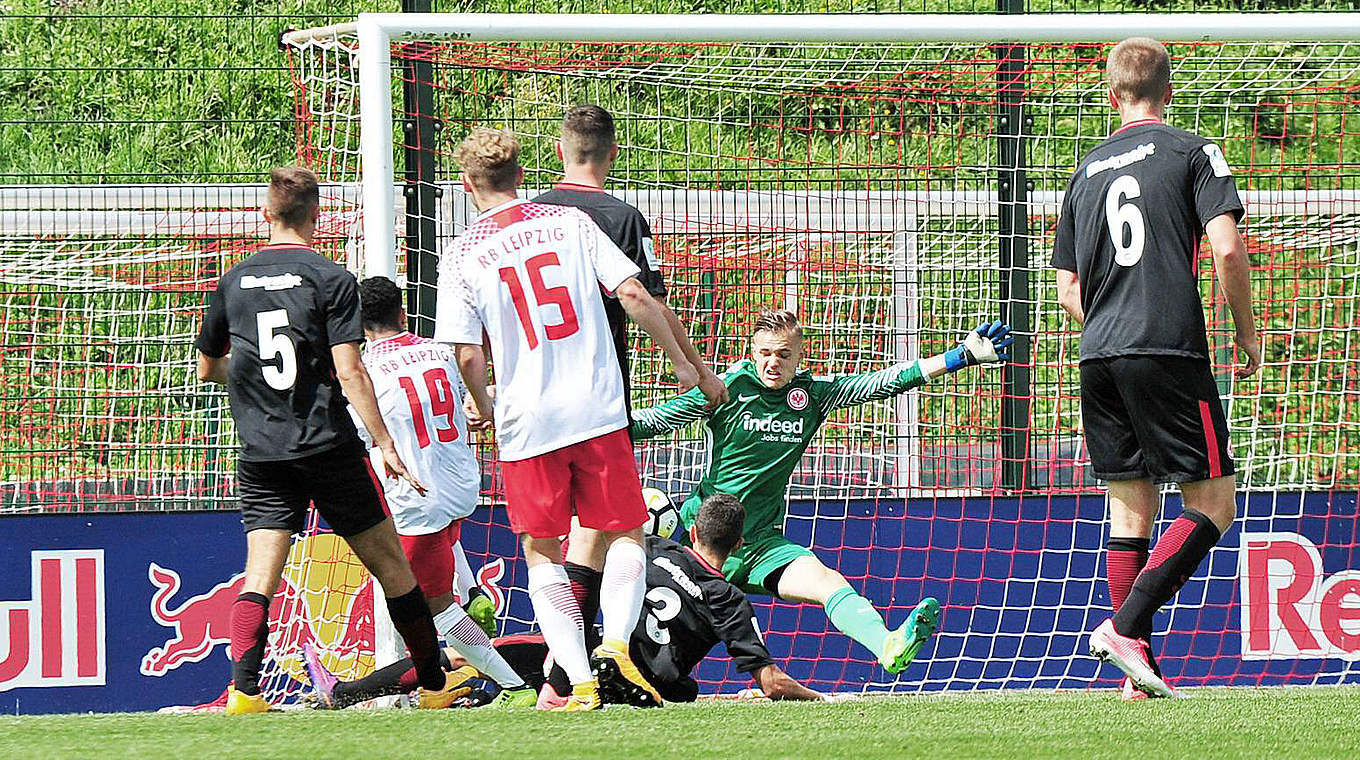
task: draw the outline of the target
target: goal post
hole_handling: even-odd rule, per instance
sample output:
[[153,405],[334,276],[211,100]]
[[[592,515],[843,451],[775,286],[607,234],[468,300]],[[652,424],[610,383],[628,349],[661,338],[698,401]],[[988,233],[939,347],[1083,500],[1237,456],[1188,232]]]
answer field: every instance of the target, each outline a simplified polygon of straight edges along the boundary
[[[1243,495],[1241,519],[1158,623],[1162,667],[1181,685],[1311,684],[1360,681],[1360,634],[1350,614],[1359,605],[1360,531],[1354,506],[1360,482],[1360,382],[1352,359],[1360,344],[1360,102],[1360,14],[655,16],[635,15],[364,14],[357,22],[285,35],[295,88],[299,160],[361,198],[354,269],[434,288],[434,273],[408,269],[400,194],[414,191],[394,162],[401,150],[433,157],[437,254],[476,214],[458,181],[452,151],[473,126],[509,127],[522,139],[526,197],[550,188],[561,176],[553,145],[565,108],[592,101],[614,113],[622,151],[607,189],[643,210],[652,227],[670,300],[707,360],[720,367],[745,355],[747,332],[762,305],[796,305],[808,332],[808,363],[818,373],[859,372],[946,349],[976,322],[1009,313],[1028,318],[1025,391],[1001,372],[959,373],[903,397],[834,413],[793,477],[785,534],[809,546],[884,610],[894,626],[923,594],[945,603],[944,627],[920,661],[894,681],[811,608],[755,599],[771,650],[793,675],[825,690],[918,690],[1113,686],[1117,679],[1082,653],[1082,637],[1110,608],[1104,584],[1105,495],[1087,473],[1077,388],[1077,327],[1060,310],[1047,264],[1063,190],[1080,157],[1119,125],[1104,99],[1103,64],[1109,43],[1133,34],[1161,38],[1171,49],[1175,92],[1167,120],[1221,144],[1243,197],[1266,365],[1254,379],[1232,378],[1232,327],[1207,246],[1199,252],[1200,285]],[[484,564],[508,631],[532,625],[523,570],[499,504],[494,447],[482,446],[488,503],[463,530],[468,553]],[[704,463],[703,431],[696,427],[639,447],[643,481],[682,499]],[[634,406],[657,403],[673,392],[663,355],[639,341],[633,367]],[[413,113],[396,99],[414,60],[426,65],[435,113]],[[705,691],[731,692],[748,684],[722,659],[713,659],[698,674]],[[437,120],[433,139],[405,126],[418,117]],[[1029,260],[1008,258],[1001,242],[1026,246]],[[1167,492],[1170,517],[1180,510],[1173,490]],[[1006,191],[1004,176],[1026,180]]]

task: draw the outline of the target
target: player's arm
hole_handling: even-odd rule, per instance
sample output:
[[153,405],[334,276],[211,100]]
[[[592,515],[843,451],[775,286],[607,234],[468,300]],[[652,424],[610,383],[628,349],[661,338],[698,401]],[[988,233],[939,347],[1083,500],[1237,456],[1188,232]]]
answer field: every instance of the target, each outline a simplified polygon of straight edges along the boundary
[[384,464],[390,475],[405,479],[421,494],[425,494],[426,488],[409,473],[395,448],[395,444],[381,416],[371,379],[362,361],[358,342],[338,343],[331,347],[332,359],[338,380],[344,393],[366,430],[374,446],[381,451]]
[[494,421],[493,402],[488,386],[488,365],[484,348],[481,343],[454,343],[455,357],[459,372],[475,407],[477,414],[481,420]]
[[753,672],[752,676],[764,695],[771,700],[789,700],[820,701],[826,699],[825,695],[804,686],[783,671],[776,664],[768,664]]
[[728,391],[725,383],[707,364],[699,354],[678,316],[660,297],[654,299],[665,318],[671,331],[685,356],[696,369],[699,375],[698,387],[711,405],[715,407],[728,401]]
[[1054,268],[1059,302],[1060,306],[1079,324],[1084,323],[1084,309],[1082,305],[1080,282],[1076,272],[1077,266],[1075,247],[1075,224],[1071,204],[1076,176],[1074,176],[1065,193],[1055,234],[1054,249],[1050,264]]
[[638,324],[667,355],[671,360],[679,387],[687,391],[698,386],[700,379],[699,371],[683,350],[663,312],[662,307],[636,278],[630,277],[618,285],[615,295],[632,320]]
[[1084,310],[1082,306],[1080,283],[1076,272],[1063,269],[1056,269],[1055,274],[1059,304],[1078,325],[1084,322]]
[[228,356],[230,348],[229,326],[226,319],[222,295],[219,288],[211,294],[196,343],[197,351],[197,375],[200,381],[209,382],[225,385],[228,381],[227,373],[229,362]]
[[1261,365],[1261,350],[1254,315],[1250,278],[1251,263],[1246,247],[1237,226],[1235,214],[1225,213],[1210,220],[1206,228],[1215,263],[1215,274],[1225,294],[1234,322],[1236,343],[1245,356],[1245,362],[1233,372],[1236,377],[1243,378],[1255,373]]
[[1002,363],[1010,357],[1005,351],[1013,342],[1009,327],[998,320],[991,323],[984,323],[968,333],[958,346],[946,352],[914,362],[898,364],[884,370],[836,377],[822,385],[820,402],[823,414],[838,409],[894,396],[925,384],[928,380],[975,365]]
[[636,440],[645,440],[680,428],[711,415],[713,411],[700,388],[694,388],[658,405],[633,412],[632,436]]

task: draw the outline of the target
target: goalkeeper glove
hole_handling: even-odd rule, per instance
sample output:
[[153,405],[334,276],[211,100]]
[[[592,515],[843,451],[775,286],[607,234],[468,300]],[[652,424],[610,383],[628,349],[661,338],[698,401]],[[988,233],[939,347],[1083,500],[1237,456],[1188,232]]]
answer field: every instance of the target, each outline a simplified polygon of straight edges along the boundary
[[946,372],[954,372],[969,366],[984,364],[998,364],[1009,360],[1009,354],[1004,352],[1014,341],[1014,337],[1010,335],[1010,327],[999,320],[989,323],[984,323],[968,333],[959,345],[944,354]]

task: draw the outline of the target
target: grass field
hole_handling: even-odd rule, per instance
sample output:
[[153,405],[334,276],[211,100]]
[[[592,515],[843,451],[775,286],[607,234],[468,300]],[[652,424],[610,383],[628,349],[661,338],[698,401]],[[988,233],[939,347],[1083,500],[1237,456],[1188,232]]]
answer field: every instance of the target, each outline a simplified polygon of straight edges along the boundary
[[644,711],[622,708],[599,714],[564,716],[527,711],[361,712],[293,712],[254,717],[126,715],[0,717],[0,757],[277,757],[287,755],[328,758],[539,757],[561,760],[578,757],[793,758],[1007,757],[1072,758],[1288,757],[1293,758],[1354,758],[1360,755],[1360,687],[1321,687],[1303,689],[1199,690],[1191,700],[1123,702],[1113,693],[928,696],[868,699],[836,704],[710,703]]

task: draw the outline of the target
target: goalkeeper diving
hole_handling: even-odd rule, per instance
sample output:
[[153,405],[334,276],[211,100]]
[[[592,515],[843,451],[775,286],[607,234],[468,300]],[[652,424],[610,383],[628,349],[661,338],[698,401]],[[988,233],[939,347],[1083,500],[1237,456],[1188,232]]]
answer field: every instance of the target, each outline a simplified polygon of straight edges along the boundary
[[722,377],[729,391],[729,402],[708,410],[706,397],[693,389],[659,405],[635,412],[632,430],[635,440],[648,439],[705,419],[712,447],[707,470],[680,510],[686,528],[694,524],[701,502],[719,492],[737,497],[747,509],[742,542],[721,567],[724,577],[748,593],[767,594],[792,602],[821,604],[834,627],[872,652],[885,670],[896,675],[906,669],[938,626],[941,605],[929,596],[918,603],[901,626],[892,631],[869,600],[855,591],[841,573],[825,566],[813,552],[782,535],[787,510],[786,493],[792,474],[817,431],[833,411],[901,394],[940,376],[977,365],[1001,364],[1010,357],[1005,351],[1013,342],[1009,326],[999,321],[985,323],[970,331],[959,345],[941,354],[868,373],[821,378],[800,367],[803,356],[803,335],[797,316],[787,310],[761,312],[750,341],[751,357],[733,364]]

